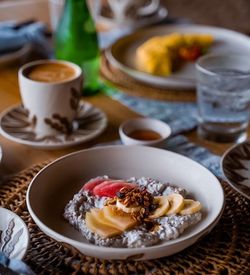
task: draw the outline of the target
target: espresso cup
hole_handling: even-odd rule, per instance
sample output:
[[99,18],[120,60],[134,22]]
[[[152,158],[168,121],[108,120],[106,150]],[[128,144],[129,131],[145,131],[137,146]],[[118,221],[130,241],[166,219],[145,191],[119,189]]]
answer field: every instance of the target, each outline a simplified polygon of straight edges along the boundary
[[62,134],[69,135],[73,130],[73,122],[76,117],[80,99],[83,79],[82,71],[80,67],[70,62],[54,60],[41,60],[29,63],[21,67],[18,73],[20,92],[24,108],[26,109],[29,115],[29,127],[33,129],[37,138]]

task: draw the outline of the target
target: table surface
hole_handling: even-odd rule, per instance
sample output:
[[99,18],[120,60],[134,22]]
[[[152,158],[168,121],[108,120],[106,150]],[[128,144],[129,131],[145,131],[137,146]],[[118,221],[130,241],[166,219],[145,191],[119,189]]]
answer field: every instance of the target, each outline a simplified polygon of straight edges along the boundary
[[[121,123],[127,119],[135,117],[138,117],[138,115],[118,102],[103,94],[99,94],[91,97],[83,97],[82,100],[86,101],[102,109],[108,115],[108,127],[102,135],[90,142],[62,150],[52,150],[54,151],[36,149],[10,141],[0,135],[0,144],[2,147],[3,153],[3,157],[0,169],[0,175],[6,175],[21,171],[22,170],[29,167],[34,164],[48,160],[52,160],[69,153],[87,148],[101,142],[111,141],[119,138],[118,132],[118,128]],[[17,64],[10,66],[5,66],[0,68],[0,112],[4,111],[7,108],[12,105],[19,104],[21,100],[19,93],[18,80],[17,76],[18,68]],[[206,147],[215,153],[222,155],[224,151],[233,144],[227,144],[215,143],[203,140],[198,137],[195,130],[187,134],[190,139],[196,143]]]

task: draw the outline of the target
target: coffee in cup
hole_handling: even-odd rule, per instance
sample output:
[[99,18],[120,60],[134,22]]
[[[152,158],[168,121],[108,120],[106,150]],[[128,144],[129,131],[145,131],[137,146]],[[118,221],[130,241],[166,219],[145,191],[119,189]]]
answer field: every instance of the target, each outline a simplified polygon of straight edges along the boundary
[[56,135],[59,134],[70,134],[73,129],[73,121],[76,116],[79,104],[81,94],[83,77],[82,72],[80,67],[70,62],[53,60],[42,60],[29,63],[20,68],[18,75],[19,75],[19,83],[21,96],[24,107],[29,113],[30,126],[34,131],[37,138]]
[[51,63],[46,63],[40,64],[33,66],[27,74],[27,77],[32,80],[41,82],[45,82],[49,83],[67,81],[75,77],[76,73],[75,69],[65,64],[56,63],[50,62]]

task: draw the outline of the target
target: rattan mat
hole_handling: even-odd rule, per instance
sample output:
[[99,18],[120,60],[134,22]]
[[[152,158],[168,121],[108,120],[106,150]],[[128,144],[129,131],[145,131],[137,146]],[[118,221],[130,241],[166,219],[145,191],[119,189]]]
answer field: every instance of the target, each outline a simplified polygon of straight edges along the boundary
[[250,212],[249,201],[230,188],[227,184],[223,183],[226,197],[226,206],[222,217],[217,226],[213,229],[211,233],[194,245],[175,255],[165,258],[149,261],[117,261],[101,260],[83,255],[68,245],[61,243],[55,241],[41,232],[31,218],[26,207],[25,197],[28,185],[34,176],[45,164],[45,163],[28,169],[6,180],[0,186],[0,206],[8,208],[17,213],[26,223],[29,229],[31,241],[27,254],[24,260],[37,274],[142,274],[220,274],[224,275],[228,274],[250,274]]
[[174,90],[148,85],[145,83],[136,80],[124,73],[120,70],[110,64],[106,57],[104,52],[102,56],[101,69],[101,74],[102,78],[109,82],[117,88],[126,93],[130,95],[144,97],[161,100],[174,101],[194,101],[196,97],[194,90]]

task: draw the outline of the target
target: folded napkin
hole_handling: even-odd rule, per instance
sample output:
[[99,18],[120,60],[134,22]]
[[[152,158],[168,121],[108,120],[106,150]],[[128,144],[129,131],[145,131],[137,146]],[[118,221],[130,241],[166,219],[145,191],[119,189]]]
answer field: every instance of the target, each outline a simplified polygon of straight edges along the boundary
[[11,21],[7,21],[5,22],[0,22],[0,54],[5,54],[19,49],[28,44],[34,44],[37,46],[42,48],[44,52],[46,52],[49,57],[52,52],[48,44],[45,34],[47,30],[46,25],[40,22],[29,21],[19,24],[15,22]]
[[0,253],[0,274],[11,274],[30,275],[35,275],[35,273],[23,262],[19,260],[15,259],[10,259],[5,256],[1,251]]

